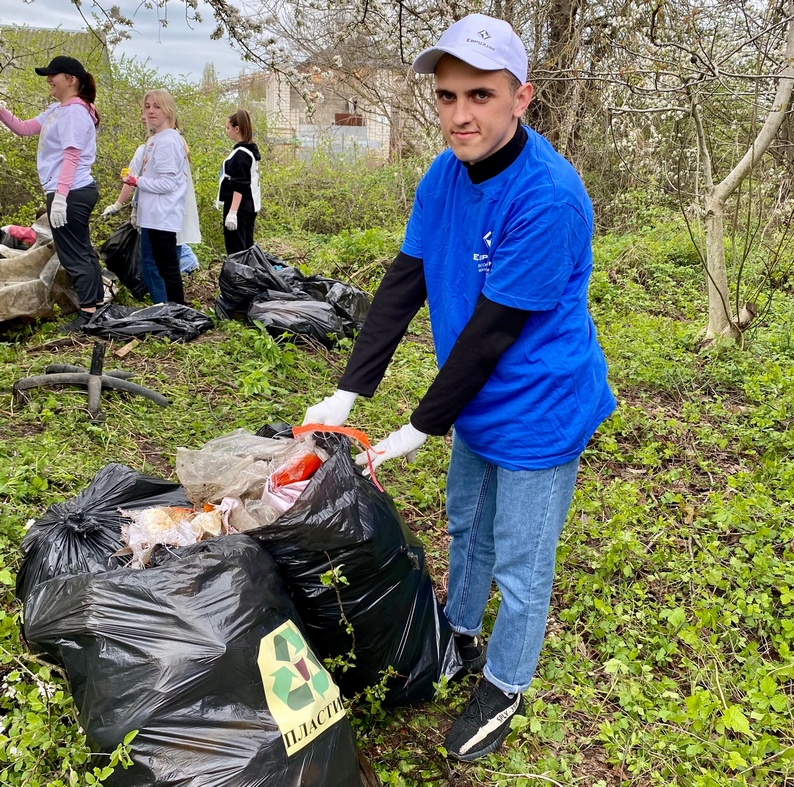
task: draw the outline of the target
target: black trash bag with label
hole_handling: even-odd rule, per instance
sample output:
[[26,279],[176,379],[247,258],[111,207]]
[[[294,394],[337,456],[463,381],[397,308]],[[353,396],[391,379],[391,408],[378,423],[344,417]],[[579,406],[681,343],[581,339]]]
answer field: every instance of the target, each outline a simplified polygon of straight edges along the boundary
[[[432,699],[435,684],[443,674],[450,679],[462,666],[453,642],[452,632],[436,598],[421,542],[411,533],[390,496],[365,477],[351,459],[348,438],[327,434],[314,436],[332,454],[313,476],[304,492],[289,510],[268,526],[246,533],[261,540],[278,564],[309,635],[322,658],[346,658],[352,647],[355,659],[347,670],[338,669],[333,673],[344,695],[350,698],[366,688],[380,684],[390,666],[398,673],[386,681],[385,703],[391,706]],[[322,582],[335,569],[346,581]],[[346,622],[354,628],[352,637],[346,632]]]
[[22,558],[16,581],[16,596],[24,602],[37,585],[56,576],[104,572],[129,563],[129,557],[113,557],[114,553],[123,547],[120,537],[123,517],[119,512],[119,507],[130,510],[164,506],[191,506],[179,484],[142,474],[122,464],[112,463],[98,471],[89,485],[74,498],[51,506],[27,531],[21,546]]
[[355,787],[359,783],[356,745],[339,690],[312,649],[273,560],[254,538],[232,534],[176,550],[160,550],[161,565],[141,570],[120,569],[105,573],[56,578],[39,586],[29,598],[25,612],[29,640],[64,662],[83,729],[94,751],[110,754],[131,730],[139,731],[130,745],[133,765],[125,770],[120,767],[104,783],[110,787]]
[[287,292],[291,291],[290,285],[277,274],[276,266],[284,266],[283,261],[265,252],[256,244],[250,248],[233,254],[227,257],[223,264],[219,278],[219,287],[220,293],[215,302],[215,311],[218,318],[245,320],[250,305],[255,298],[268,290]]
[[140,261],[140,232],[128,221],[115,230],[104,244],[100,247],[99,252],[108,270],[115,274],[121,282],[130,292],[136,300],[143,301],[148,292],[142,276]]
[[86,333],[106,339],[128,339],[149,336],[160,338],[167,338],[173,341],[190,341],[212,328],[212,321],[206,314],[189,306],[172,302],[167,302],[141,308],[109,305],[100,308],[82,330]]
[[285,333],[297,339],[304,338],[312,339],[330,348],[346,334],[341,319],[333,307],[329,304],[291,295],[283,298],[279,297],[254,300],[248,311],[248,320],[260,322],[270,335],[279,336]]

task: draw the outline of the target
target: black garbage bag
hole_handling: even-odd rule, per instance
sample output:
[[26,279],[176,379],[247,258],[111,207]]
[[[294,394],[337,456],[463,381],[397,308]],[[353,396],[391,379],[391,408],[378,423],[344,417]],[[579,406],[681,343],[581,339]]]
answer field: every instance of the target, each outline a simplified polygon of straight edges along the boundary
[[283,261],[263,251],[257,244],[248,249],[232,254],[224,261],[219,278],[219,288],[220,292],[215,304],[216,315],[221,318],[245,320],[248,309],[255,297],[269,290],[291,292],[290,285],[278,276],[276,266],[284,266]]
[[319,275],[306,276],[295,276],[287,272],[295,269],[286,269],[278,271],[278,275],[282,277],[288,276],[294,292],[302,292],[310,295],[313,299],[331,304],[341,319],[345,335],[352,338],[362,325],[370,305],[370,296],[365,292],[347,283]]
[[[299,292],[305,289],[305,284],[307,277],[298,269],[284,264],[283,267],[277,267],[277,276],[289,287],[291,292]],[[311,292],[310,297],[315,300],[322,300],[323,297]]]
[[[215,303],[216,314],[221,318],[253,321],[260,319],[273,334],[287,332],[297,336],[305,335],[320,341],[330,347],[341,336],[353,337],[360,328],[370,306],[370,296],[363,291],[343,282],[317,275],[307,276],[255,245],[249,249],[229,256],[224,263],[219,280],[220,294]],[[308,299],[333,307],[335,319],[326,308],[306,307],[291,309],[282,306],[262,305],[269,301],[307,301]]]
[[140,233],[130,222],[126,222],[117,229],[99,249],[99,253],[108,269],[118,277],[122,284],[126,286],[136,300],[143,301],[148,292],[142,276],[140,261]]
[[323,302],[299,299],[292,296],[288,299],[254,300],[248,311],[248,320],[260,322],[270,334],[277,336],[287,333],[295,337],[307,337],[315,340],[330,348],[337,340],[345,335],[341,319],[331,305]]
[[[448,623],[436,599],[420,541],[408,530],[391,497],[363,476],[350,457],[349,441],[344,437],[328,436],[323,445],[333,453],[315,474],[303,494],[288,511],[268,526],[247,533],[261,540],[277,562],[310,637],[322,658],[345,657],[353,647],[356,665],[334,675],[344,695],[351,697],[367,687],[379,684],[390,665],[399,674],[387,680],[386,704],[395,705],[431,699],[441,674],[451,678],[461,666]],[[321,577],[334,568],[348,581],[324,585]],[[341,622],[342,613],[353,629],[352,639]]]
[[150,507],[191,505],[178,484],[142,474],[122,464],[112,463],[98,471],[89,485],[74,498],[51,506],[28,530],[22,542],[22,559],[16,582],[16,595],[24,602],[37,585],[56,576],[104,572],[124,565],[130,558],[112,556],[123,546],[120,540],[122,518],[118,509],[136,510]]
[[356,787],[359,783],[355,742],[338,689],[311,648],[273,560],[257,541],[244,535],[222,537],[171,552],[162,550],[166,563],[140,571],[126,569],[54,579],[37,587],[24,608],[29,640],[64,661],[83,729],[96,751],[111,753],[130,731],[139,730],[130,747],[134,764],[127,770],[118,769],[105,783],[110,787]]
[[329,290],[325,298],[326,302],[332,305],[341,319],[346,336],[352,338],[361,328],[370,306],[370,295],[344,282],[336,282]]
[[98,309],[91,321],[84,326],[84,332],[107,339],[127,339],[150,335],[175,341],[189,341],[212,328],[212,321],[206,314],[188,306],[171,302],[167,302],[141,308],[128,307],[111,304]]

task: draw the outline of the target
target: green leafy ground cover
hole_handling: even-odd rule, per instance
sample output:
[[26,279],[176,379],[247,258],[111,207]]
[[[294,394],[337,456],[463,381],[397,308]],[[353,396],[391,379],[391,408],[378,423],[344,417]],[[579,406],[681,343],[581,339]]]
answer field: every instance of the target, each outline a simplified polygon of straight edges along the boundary
[[[353,707],[359,742],[386,785],[441,787],[575,785],[594,787],[666,785],[794,785],[794,562],[794,451],[794,340],[794,299],[781,290],[766,323],[749,336],[745,347],[697,348],[704,307],[702,272],[684,230],[674,224],[597,239],[591,305],[621,407],[599,431],[584,456],[574,504],[558,553],[558,570],[547,639],[526,709],[504,750],[472,765],[449,764],[438,751],[446,728],[467,697],[468,686],[441,686],[436,701],[417,707],[386,712],[374,697]],[[28,653],[19,641],[19,608],[11,594],[24,527],[53,503],[74,496],[107,462],[116,461],[162,476],[172,476],[177,445],[195,447],[238,426],[254,430],[269,421],[300,422],[305,407],[331,391],[350,347],[328,352],[275,341],[256,328],[225,322],[186,346],[148,339],[119,362],[109,352],[106,366],[132,370],[137,381],[167,395],[173,404],[164,410],[143,399],[112,393],[103,395],[104,424],[91,424],[81,391],[36,389],[27,403],[14,403],[9,389],[17,378],[42,372],[53,361],[88,365],[92,343],[62,338],[53,322],[13,327],[0,337],[0,513],[0,585],[5,592],[0,621],[0,782],[10,785],[85,784],[103,773],[85,774],[89,756],[63,676]],[[445,595],[446,548],[443,503],[447,442],[432,438],[413,466],[393,461],[379,477],[424,542],[439,596]],[[399,230],[346,229],[334,235],[272,236],[262,245],[313,270],[371,286],[399,242]],[[377,440],[402,424],[434,374],[426,316],[418,316],[375,399],[357,404],[353,422]],[[188,283],[188,299],[209,310],[220,266],[203,247],[203,269]]]

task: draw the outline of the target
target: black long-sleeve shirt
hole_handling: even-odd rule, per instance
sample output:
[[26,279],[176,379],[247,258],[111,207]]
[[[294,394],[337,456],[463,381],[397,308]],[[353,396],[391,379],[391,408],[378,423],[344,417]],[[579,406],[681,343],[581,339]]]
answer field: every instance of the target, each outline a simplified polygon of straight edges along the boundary
[[[409,419],[415,428],[428,434],[442,435],[447,433],[461,412],[483,387],[493,372],[501,356],[518,338],[529,316],[528,311],[502,305],[480,295],[474,311],[428,390]],[[384,278],[377,291],[340,383],[338,388],[371,397],[383,377],[393,354],[413,318],[427,297],[426,285],[422,260],[399,252]],[[473,183],[480,183],[500,173],[516,160],[527,140],[526,132],[519,123],[516,133],[510,142],[491,156],[481,162],[465,166]]]
[[[224,164],[224,173],[225,177],[221,179],[219,190],[219,200],[230,203],[235,192],[241,193],[242,197],[239,209],[254,211],[254,203],[251,189],[252,181],[252,169],[254,161],[261,161],[261,155],[256,143],[238,142],[234,147],[234,153]],[[240,148],[246,148],[251,154],[241,151]]]

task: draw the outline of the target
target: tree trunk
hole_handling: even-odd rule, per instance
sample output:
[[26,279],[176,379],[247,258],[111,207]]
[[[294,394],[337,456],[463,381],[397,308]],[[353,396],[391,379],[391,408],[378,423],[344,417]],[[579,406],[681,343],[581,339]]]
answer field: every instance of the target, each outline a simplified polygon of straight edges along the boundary
[[697,102],[692,104],[692,116],[697,127],[698,142],[707,188],[704,204],[705,212],[706,261],[709,317],[705,337],[707,341],[722,335],[740,340],[743,328],[752,320],[754,310],[749,311],[747,320],[733,317],[727,278],[724,247],[724,211],[726,202],[758,163],[774,139],[783,122],[794,91],[794,1],[785,2],[786,24],[786,44],[782,70],[779,75],[775,98],[761,129],[741,159],[721,182],[714,184],[711,158]]
[[709,341],[719,336],[726,336],[739,339],[741,333],[732,315],[725,257],[724,238],[724,202],[715,195],[713,188],[705,199],[705,232],[708,302],[708,322],[705,339]]

